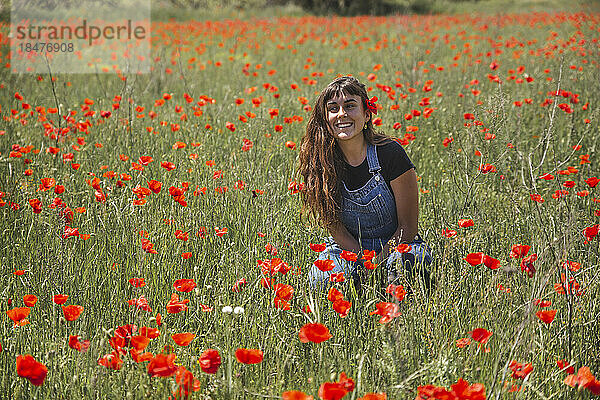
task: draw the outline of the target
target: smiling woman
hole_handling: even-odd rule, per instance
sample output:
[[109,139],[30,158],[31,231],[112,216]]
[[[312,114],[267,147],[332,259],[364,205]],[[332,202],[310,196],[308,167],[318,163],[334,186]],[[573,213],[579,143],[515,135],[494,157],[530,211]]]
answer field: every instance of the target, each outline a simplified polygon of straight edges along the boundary
[[388,283],[393,283],[398,279],[397,266],[402,266],[410,279],[420,275],[428,287],[430,282],[427,267],[431,262],[430,250],[418,234],[418,195],[415,168],[400,144],[388,137],[373,130],[372,114],[377,113],[376,98],[369,99],[364,85],[353,77],[345,76],[336,79],[325,88],[317,100],[303,138],[300,150],[298,171],[304,179],[304,188],[302,192],[303,212],[311,216],[331,234],[327,245],[317,259],[332,261],[315,263],[310,273],[311,287],[325,287],[333,274],[351,276],[356,286],[360,288],[366,269],[374,269],[376,263],[385,261]]

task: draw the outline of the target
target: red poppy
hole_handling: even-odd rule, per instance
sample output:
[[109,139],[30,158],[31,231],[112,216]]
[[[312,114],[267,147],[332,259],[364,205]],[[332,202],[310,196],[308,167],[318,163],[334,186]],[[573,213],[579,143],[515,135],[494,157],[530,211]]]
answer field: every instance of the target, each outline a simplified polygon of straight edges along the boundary
[[174,282],[174,287],[177,291],[186,293],[190,292],[197,286],[194,280],[195,279],[179,279]]
[[524,364],[518,363],[514,360],[509,364],[509,368],[513,371],[511,376],[515,379],[524,379],[532,372],[533,368],[531,363]]
[[153,158],[150,156],[141,156],[140,158],[139,156],[138,163],[141,164],[143,166],[147,166],[149,163],[153,161]]
[[313,400],[313,397],[305,394],[306,393],[299,391],[293,390],[291,391],[287,391],[282,393],[282,400]]
[[495,259],[487,255],[484,255],[483,258],[483,264],[490,269],[495,270],[493,269],[498,269],[500,266],[500,261],[497,259]]
[[210,374],[215,374],[220,366],[221,364],[221,358],[218,351],[214,349],[208,349],[202,353],[198,361],[203,372]]
[[472,339],[482,344],[486,344],[493,333],[486,330],[486,329],[481,328],[477,328],[472,331],[469,332],[470,336],[471,334]]
[[129,282],[132,286],[137,288],[144,287],[146,284],[144,280],[144,278],[132,278],[128,280],[130,281]]
[[595,188],[598,184],[600,181],[597,177],[591,177],[585,180],[585,181],[591,188]]
[[273,288],[274,291],[276,296],[284,300],[291,300],[291,299],[293,295],[294,289],[291,285],[281,283],[277,283]]
[[459,219],[458,222],[459,227],[463,228],[468,227],[474,226],[474,223],[472,219]]
[[340,380],[337,382],[326,382],[321,385],[318,392],[319,397],[323,400],[338,400],[344,397],[348,393],[353,391],[355,387],[355,383],[351,378],[347,378],[346,374],[343,371],[340,375]]
[[245,364],[257,364],[263,362],[263,352],[258,349],[252,349],[238,348],[235,353],[235,356],[238,362]]
[[195,392],[200,390],[200,382],[198,379],[194,378],[193,374],[184,367],[182,366],[177,368],[176,377],[176,382],[178,385],[177,390],[173,394],[172,399],[188,399],[190,392],[194,391]]
[[35,360],[33,356],[27,354],[25,355],[18,355],[16,362],[17,372],[18,376],[23,377],[29,380],[33,385],[38,386],[42,385],[47,375],[48,370],[45,365]]
[[339,316],[343,318],[347,316],[352,305],[352,303],[342,299],[337,299],[339,300],[334,301],[332,305],[335,312],[336,311],[339,315]]
[[334,287],[331,287],[328,292],[328,294],[327,299],[332,302],[343,299],[343,294],[338,290]]
[[286,147],[290,149],[295,150],[296,148],[296,143],[292,141],[287,141],[285,144]]
[[578,386],[578,389],[587,388],[593,395],[600,395],[600,383],[591,372],[590,368],[584,366],[579,369],[577,375],[569,375],[565,378],[564,383],[569,386],[574,387]]
[[310,249],[316,252],[321,252],[325,250],[326,249],[326,245],[325,243],[317,244],[309,243],[309,245]]
[[527,273],[529,278],[533,277],[535,273],[535,268],[533,264],[533,262],[537,260],[537,254],[534,253],[529,256],[522,259],[520,264],[521,268],[521,270]]
[[223,228],[214,227],[216,234],[218,237],[222,237],[229,232],[227,227]]
[[470,265],[475,266],[479,265],[483,263],[484,255],[482,252],[478,252],[474,253],[471,253],[467,255],[464,259],[464,260],[470,264]]
[[159,354],[155,355],[153,359],[149,363],[147,367],[147,371],[150,376],[155,377],[169,377],[175,375],[177,368],[174,362],[176,357],[174,353],[170,354]]
[[150,339],[154,339],[158,337],[159,337],[160,333],[158,329],[157,328],[141,327],[140,330],[140,335],[148,337]]
[[62,306],[63,313],[66,320],[69,321],[73,321],[77,320],[84,309],[82,306],[76,305],[71,305],[67,306]]
[[394,303],[384,302],[380,302],[376,304],[376,310],[370,311],[369,315],[377,314],[381,316],[379,322],[383,324],[390,322],[393,319],[401,315],[399,311],[399,306]]
[[518,244],[520,245],[513,245],[511,249],[510,257],[519,259],[525,257],[529,251],[531,247],[531,246],[526,245],[522,245]]
[[149,240],[145,238],[141,238],[142,248],[142,250],[148,253],[153,254],[157,254],[157,250],[154,249],[154,244],[149,241]]
[[320,343],[326,341],[332,337],[331,333],[325,325],[318,323],[307,323],[300,329],[299,334],[299,338],[301,342],[306,343],[311,342],[316,343]]
[[397,301],[401,301],[403,300],[407,293],[402,284],[397,286],[393,284],[389,284],[386,289],[386,293],[391,294]]
[[156,194],[158,194],[160,191],[162,187],[162,182],[154,180],[150,180],[149,182],[148,180],[148,186],[150,190]]
[[387,400],[387,395],[384,393],[368,393],[364,396],[358,399],[359,400]]
[[354,262],[352,261],[357,261],[358,257],[356,253],[349,251],[343,250],[340,255],[341,258],[347,261]]
[[192,253],[190,252],[185,252],[181,254],[182,258],[184,259],[188,259],[192,257]]
[[567,360],[561,359],[563,360],[557,360],[557,365],[560,370],[569,374],[574,374],[574,366],[566,361]]
[[36,303],[38,299],[37,296],[30,294],[23,296],[23,299],[25,306],[29,307],[33,307]]
[[149,312],[152,312],[151,308],[149,305],[148,301],[144,295],[143,294],[138,298],[134,298],[130,300],[127,301],[129,306],[135,306],[139,309]]
[[583,232],[584,236],[585,236],[587,241],[591,240],[598,235],[600,229],[600,225],[599,224],[595,224],[595,225],[588,227],[585,228]]
[[543,322],[547,324],[550,324],[554,319],[557,312],[557,310],[539,310],[541,311],[536,312],[536,316]]
[[79,341],[79,336],[75,335],[70,335],[68,344],[70,348],[74,349],[80,352],[84,352],[88,350],[90,345],[90,341],[89,340]]
[[177,345],[182,346],[188,346],[195,337],[196,335],[191,333],[185,332],[187,333],[182,333],[174,334],[171,336]]
[[321,271],[331,271],[334,267],[334,261],[329,259],[323,260],[319,259],[314,262],[314,265]]
[[447,237],[445,238],[450,238],[456,235],[457,235],[457,231],[453,230],[446,229],[442,230],[442,236]]
[[412,246],[408,244],[404,243],[402,243],[395,247],[395,250],[400,253],[405,253],[409,252],[412,248]]
[[174,163],[170,162],[163,162],[165,161],[161,162],[161,167],[167,170],[167,171],[171,171],[175,169],[176,167]]
[[58,305],[60,305],[64,304],[67,300],[69,296],[63,294],[53,295],[53,302]]
[[27,319],[26,319],[29,314],[31,310],[31,309],[27,307],[24,307],[20,308],[14,308],[6,311],[6,312],[10,319],[14,322],[14,326],[20,326],[24,325],[28,323]]
[[[179,298],[178,294],[174,293],[173,293],[170,300],[169,301],[166,306],[167,313],[172,313],[170,314],[177,313],[187,310],[188,308],[187,303],[189,303],[189,299],[186,299],[182,301],[179,300]],[[160,325],[159,322],[158,313],[157,316],[157,324]]]

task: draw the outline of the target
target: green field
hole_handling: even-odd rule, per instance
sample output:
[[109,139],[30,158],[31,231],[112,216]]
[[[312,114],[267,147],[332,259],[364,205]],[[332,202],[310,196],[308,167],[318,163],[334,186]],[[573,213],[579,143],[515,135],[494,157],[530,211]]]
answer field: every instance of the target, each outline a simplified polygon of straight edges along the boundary
[[[0,256],[3,264],[0,276],[0,399],[167,399],[171,394],[198,399],[276,399],[293,390],[322,400],[339,399],[325,388],[335,388],[348,399],[414,399],[431,385],[448,389],[439,399],[589,399],[600,383],[582,378],[587,367],[600,378],[599,236],[600,204],[598,156],[600,13],[559,11],[476,15],[472,14],[341,18],[306,16],[153,22],[152,68],[149,74],[28,74],[11,72],[6,25],[2,26],[2,57],[0,65]],[[360,295],[348,282],[334,284],[352,306],[343,318],[323,293],[310,291],[306,275],[317,255],[308,244],[323,243],[328,233],[300,217],[301,199],[295,190],[298,147],[317,94],[337,75],[356,75],[379,100],[377,130],[399,139],[416,167],[420,192],[419,232],[432,248],[435,288],[428,295],[417,281],[404,282],[410,294],[398,302],[376,285],[378,268]],[[17,372],[16,357],[28,354],[47,367],[47,375],[37,386]],[[302,343],[298,334],[306,323],[325,324],[332,337],[321,343]],[[397,302],[401,315],[384,324],[372,313],[380,302]],[[207,349],[218,350],[222,362],[215,373],[204,373],[198,360]],[[485,396],[449,393],[459,378],[485,386]],[[236,349],[260,349],[264,357],[260,363],[246,365],[235,358]],[[517,244],[528,245],[529,268],[510,251]],[[68,346],[70,334],[90,342],[88,350],[80,352]],[[70,322],[62,309],[70,304],[84,307],[81,316]],[[195,334],[188,346],[177,346],[172,334]],[[191,291],[178,291],[173,284],[180,279],[193,279]],[[154,366],[171,353],[177,358],[158,372]],[[559,359],[574,367],[574,378],[557,366]],[[476,343],[480,328],[492,333],[486,343]],[[554,319],[543,323],[544,311],[557,310]],[[58,294],[69,295],[62,307],[52,300]],[[355,382],[335,385],[342,372]],[[148,342],[148,328],[158,328],[159,335]],[[194,376],[182,384],[183,368]],[[136,345],[147,361],[137,361]]]

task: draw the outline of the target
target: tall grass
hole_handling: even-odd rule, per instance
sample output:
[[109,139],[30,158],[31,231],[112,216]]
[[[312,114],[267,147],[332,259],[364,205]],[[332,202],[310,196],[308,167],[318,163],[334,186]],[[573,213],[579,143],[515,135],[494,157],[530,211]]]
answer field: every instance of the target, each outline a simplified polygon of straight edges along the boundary
[[[120,78],[114,75],[57,75],[53,87],[49,75],[12,74],[4,67],[1,73],[0,189],[3,193],[1,251],[2,322],[0,329],[3,398],[167,398],[175,388],[174,378],[149,378],[145,366],[125,354],[123,367],[115,372],[97,364],[98,358],[110,352],[109,339],[120,325],[156,326],[156,312],[162,314],[161,336],[150,343],[149,352],[174,351],[178,362],[199,378],[201,388],[192,398],[278,398],[286,390],[298,389],[316,397],[319,385],[346,372],[358,385],[348,398],[356,399],[368,392],[385,392],[390,399],[415,398],[419,384],[449,387],[460,378],[484,384],[489,398],[571,398],[588,396],[565,385],[556,361],[563,358],[598,374],[598,238],[585,241],[582,230],[598,222],[598,188],[590,188],[584,180],[599,173],[596,156],[598,125],[598,14],[525,14],[491,17],[289,18],[206,23],[156,23],[155,63],[151,74]],[[353,74],[369,85],[382,106],[380,131],[404,139],[407,126],[419,127],[405,148],[418,170],[420,194],[420,232],[432,249],[435,288],[428,296],[416,282],[406,281],[414,293],[399,303],[401,316],[385,325],[369,314],[378,302],[389,300],[373,282],[359,296],[348,283],[336,285],[353,304],[348,317],[340,318],[324,294],[310,291],[306,275],[316,255],[307,244],[322,242],[327,233],[300,220],[300,199],[287,188],[295,173],[297,151],[284,146],[288,140],[299,144],[309,114],[297,97],[313,103],[319,90],[338,74]],[[61,103],[61,116],[76,109],[75,119],[92,121],[88,134],[72,132],[57,141],[47,137],[35,111],[21,118],[23,101],[34,107],[53,107]],[[264,249],[269,242],[292,270],[275,278],[295,288],[289,311],[274,308],[274,291],[262,287],[258,261],[273,258]],[[38,388],[16,375],[15,358],[30,353],[49,368],[47,380]],[[194,278],[197,289],[179,295],[190,300],[187,312],[168,314],[165,308],[177,278]],[[72,209],[86,207],[67,224],[92,237],[62,239],[66,222],[49,205],[58,196]],[[321,344],[299,342],[297,333],[306,322],[325,324],[334,337]],[[16,329],[3,311],[22,306],[26,293],[39,297],[25,325]],[[536,271],[531,279],[509,255],[513,244],[530,244]],[[208,348],[218,349],[224,362],[215,375],[202,374],[196,360]],[[68,303],[86,308],[79,319],[68,323],[51,295],[69,294]],[[456,342],[478,327],[494,333],[486,346],[457,347]],[[162,190],[137,207],[132,189],[153,179],[163,182]],[[240,365],[233,355],[237,348],[260,348],[265,360],[257,365]],[[534,299],[550,299],[557,318],[548,326],[537,319]],[[478,251],[500,260],[502,268],[471,267],[463,258]],[[585,294],[556,294],[553,284],[560,283],[562,273],[576,278]],[[167,189],[190,181],[186,208],[174,202]],[[533,372],[523,381],[511,378],[510,362],[533,363]],[[52,177],[67,190],[61,195],[38,190],[41,178]],[[432,116],[405,119],[425,96],[430,98]],[[570,114],[557,107],[570,99],[549,94],[560,89],[580,95]],[[91,341],[89,351],[80,354],[66,345],[70,334]],[[169,335],[189,331],[197,336],[189,347],[177,347]],[[107,201],[96,202],[90,174],[99,178]],[[127,301],[144,294],[153,312],[129,306]],[[103,174],[108,171],[132,175],[121,187]],[[576,182],[567,197],[551,198],[567,179]],[[132,163],[147,154],[155,159],[141,171],[131,170]],[[10,158],[13,144],[41,150]],[[180,34],[187,42],[179,49],[163,41]],[[92,99],[95,116],[83,117],[85,98]],[[143,251],[141,239],[146,234],[158,254]],[[223,314],[223,306],[243,306],[242,314]],[[581,263],[579,272],[565,270],[563,260]],[[28,200],[41,199],[42,213],[34,214]],[[127,280],[144,277],[147,286],[135,289]],[[458,218],[473,219],[474,227],[458,228]],[[492,163],[498,172],[481,173],[479,165]],[[240,293],[231,289],[243,277],[248,283]],[[257,114],[245,124],[237,118],[247,111]],[[73,152],[78,171],[61,156]],[[189,241],[176,239],[175,230],[189,232]],[[254,142],[250,151],[241,151],[244,137]],[[396,92],[391,100],[377,84],[387,86]],[[166,93],[173,95],[162,107],[154,104]],[[177,168],[168,172],[160,162],[172,161]],[[301,116],[304,121],[284,123],[284,117]],[[452,238],[440,234],[445,228],[458,231]],[[201,94],[215,100],[199,107]],[[532,193],[540,193],[545,203],[531,201]],[[250,99],[262,96],[264,102],[254,108]],[[552,181],[537,179],[546,172],[556,176]],[[220,238],[214,230],[225,226],[229,231]],[[113,108],[115,94],[122,97],[118,110]],[[279,115],[271,119],[268,108],[278,108]],[[99,117],[101,110],[112,110],[110,118]],[[497,75],[502,83],[491,82],[487,74]],[[60,147],[58,155],[47,153],[49,147]],[[213,179],[214,170],[222,170],[223,178]],[[236,124],[234,133],[226,128],[226,121]],[[486,141],[483,127],[496,137]],[[186,143],[185,149],[173,149],[175,142]],[[235,189],[237,179],[244,181],[244,189]],[[201,44],[207,49],[202,55],[194,50]],[[577,173],[561,175],[570,165]],[[264,88],[264,83],[278,87],[275,92]],[[442,143],[446,137],[454,139],[447,148]],[[57,114],[46,114],[57,125]],[[531,104],[514,105],[531,97]],[[204,186],[206,194],[192,194]],[[533,82],[515,83],[530,76]],[[184,92],[195,100],[187,104]],[[546,97],[554,102],[542,108]],[[194,117],[194,105],[203,113]]]

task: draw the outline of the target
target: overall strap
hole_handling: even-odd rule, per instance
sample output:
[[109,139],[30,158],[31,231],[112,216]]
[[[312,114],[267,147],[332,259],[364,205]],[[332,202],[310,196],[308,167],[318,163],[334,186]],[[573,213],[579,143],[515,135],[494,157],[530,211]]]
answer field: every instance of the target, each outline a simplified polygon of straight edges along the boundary
[[367,146],[367,159],[369,170],[370,173],[373,174],[381,169],[378,159],[375,145],[368,143]]

